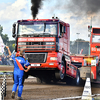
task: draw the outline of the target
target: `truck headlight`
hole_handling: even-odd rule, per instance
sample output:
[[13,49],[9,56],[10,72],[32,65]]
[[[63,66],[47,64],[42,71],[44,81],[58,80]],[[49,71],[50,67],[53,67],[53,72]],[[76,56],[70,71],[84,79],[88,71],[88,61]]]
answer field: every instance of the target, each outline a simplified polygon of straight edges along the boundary
[[57,60],[57,57],[50,57],[50,60]]

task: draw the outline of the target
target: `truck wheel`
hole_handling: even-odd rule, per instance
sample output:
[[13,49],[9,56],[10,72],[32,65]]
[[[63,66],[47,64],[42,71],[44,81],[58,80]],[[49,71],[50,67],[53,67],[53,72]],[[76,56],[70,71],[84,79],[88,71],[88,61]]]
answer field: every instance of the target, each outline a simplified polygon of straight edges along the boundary
[[63,80],[65,76],[65,64],[62,60],[61,68],[62,69],[55,72],[55,76],[58,80],[59,79]]
[[75,85],[80,85],[80,73],[78,69],[77,70],[76,78],[74,79]]

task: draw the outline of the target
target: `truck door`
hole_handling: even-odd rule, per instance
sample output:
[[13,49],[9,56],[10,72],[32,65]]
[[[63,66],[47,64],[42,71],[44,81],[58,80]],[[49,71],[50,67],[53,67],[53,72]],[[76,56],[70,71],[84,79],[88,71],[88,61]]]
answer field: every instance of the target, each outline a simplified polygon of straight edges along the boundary
[[71,64],[68,66],[67,66],[66,70],[66,74],[73,77],[76,77],[76,71],[75,67]]

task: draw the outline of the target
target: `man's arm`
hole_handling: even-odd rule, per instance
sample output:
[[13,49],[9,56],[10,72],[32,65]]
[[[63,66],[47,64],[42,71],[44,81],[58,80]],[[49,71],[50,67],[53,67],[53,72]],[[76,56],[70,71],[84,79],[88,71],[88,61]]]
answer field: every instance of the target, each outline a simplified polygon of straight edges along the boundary
[[10,56],[12,55],[10,50],[8,46],[5,47],[8,49],[8,52]]
[[23,71],[28,72],[30,70],[31,66],[29,65],[26,70]]

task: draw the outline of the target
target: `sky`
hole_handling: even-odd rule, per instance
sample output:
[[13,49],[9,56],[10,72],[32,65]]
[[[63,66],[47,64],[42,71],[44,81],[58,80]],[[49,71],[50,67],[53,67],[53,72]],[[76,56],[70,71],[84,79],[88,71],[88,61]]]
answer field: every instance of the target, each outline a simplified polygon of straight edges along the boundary
[[[73,41],[74,41],[79,38],[79,39],[83,39],[87,41],[89,41],[90,37],[89,39],[88,34],[91,32],[88,32],[88,25],[91,25],[91,21],[92,23],[92,27],[100,27],[100,22],[99,24],[100,16],[100,8],[99,3],[100,5],[100,0],[41,0],[41,6],[38,10],[38,14],[37,14],[36,18],[43,19],[51,19],[53,15],[54,16],[57,17],[61,20],[65,22],[70,24],[70,40]],[[31,9],[32,3],[31,5],[31,0],[0,0],[0,25],[3,26],[3,34],[8,34],[9,40],[14,40],[14,38],[12,38],[12,26],[14,22],[17,22],[17,20],[24,19],[31,19],[33,18]],[[77,34],[78,32],[79,34],[79,35]]]

